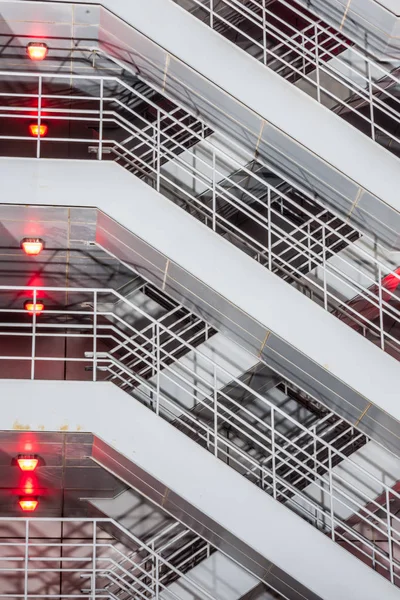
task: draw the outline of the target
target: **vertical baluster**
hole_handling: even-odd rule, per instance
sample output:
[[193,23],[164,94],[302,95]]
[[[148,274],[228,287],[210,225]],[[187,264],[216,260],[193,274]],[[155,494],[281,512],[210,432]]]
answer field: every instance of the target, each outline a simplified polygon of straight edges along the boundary
[[214,453],[217,458],[218,456],[218,407],[217,384],[217,368],[215,364],[214,365],[213,385],[214,403]]
[[35,365],[36,343],[36,333],[37,317],[36,313],[37,299],[37,291],[35,288],[33,291],[33,304],[32,327],[32,334],[31,357],[31,380],[35,380]]
[[155,600],[159,600],[160,597],[159,592],[160,594],[160,589],[159,570],[159,558],[157,554],[156,557],[156,581]]
[[213,149],[212,160],[212,227],[213,231],[216,231],[216,157],[215,152]]
[[158,321],[156,327],[156,373],[157,371],[156,380],[156,414],[159,415],[160,409],[160,326]]
[[42,77],[40,74],[38,81],[38,127],[37,138],[36,157],[40,159],[41,151],[41,139],[40,130],[42,118]]
[[390,579],[392,584],[394,583],[394,575],[393,554],[393,548],[391,528],[391,520],[390,497],[390,493],[388,488],[386,488],[386,500],[387,522],[388,548],[389,560]]
[[157,191],[160,191],[161,169],[161,133],[160,128],[161,130],[161,124],[160,111],[161,110],[157,109],[157,180],[156,187]]
[[268,269],[272,272],[272,234],[271,211],[271,190],[268,185],[267,192],[267,207],[268,235]]
[[102,160],[103,148],[103,126],[104,104],[104,81],[102,78],[100,81],[100,91],[99,114],[99,137],[98,156],[98,160]]
[[150,357],[151,365],[151,370],[152,376],[153,378],[157,376],[157,371],[156,364],[157,360],[156,358],[157,354],[156,341],[156,323],[153,323],[151,327],[151,359]]
[[374,103],[372,81],[371,66],[370,62],[367,63],[368,82],[369,100],[370,106],[370,110],[371,132],[371,136],[374,141],[375,141],[375,134],[374,111]]
[[268,63],[267,46],[267,42],[266,21],[266,0],[262,0],[262,9],[263,31],[263,62],[266,67]]
[[97,522],[93,520],[93,536],[92,559],[92,565],[91,590],[91,594],[92,600],[96,600],[96,555],[97,533]]
[[275,435],[275,411],[273,407],[271,407],[271,441],[272,463],[272,474],[273,492],[273,496],[275,500],[277,497],[277,493],[276,470],[276,458]]
[[94,292],[93,309],[93,381],[95,382],[97,378],[97,291]]
[[316,73],[317,95],[317,100],[320,104],[321,100],[320,77],[319,58],[319,48],[318,46],[319,42],[318,29],[317,24],[314,25],[315,47],[315,51]]
[[[314,481],[317,481],[318,477],[317,468],[317,459],[318,455],[317,442],[317,429],[316,425],[311,428],[311,430],[313,438],[313,447],[314,469]],[[316,516],[316,527],[319,528],[319,512],[317,507],[315,512]]]
[[327,269],[326,260],[326,229],[324,224],[322,227],[322,239],[323,261],[323,286],[324,302],[324,306],[325,310],[328,310],[327,286],[327,278],[326,267]]
[[156,587],[156,574],[155,553],[155,544],[153,540],[150,545],[151,551],[152,551],[151,558],[151,586],[153,590],[154,594],[155,593]]
[[335,541],[335,531],[334,508],[333,484],[332,465],[332,450],[330,446],[328,449],[328,458],[329,480],[329,485],[330,507],[331,534],[332,540]]
[[385,348],[384,330],[383,307],[382,281],[382,275],[381,266],[379,263],[378,268],[378,283],[379,305],[379,311],[380,333],[380,337],[381,349],[384,350]]
[[24,554],[25,552],[24,561],[24,600],[28,600],[28,580],[29,558],[29,519],[27,519],[25,525],[25,543]]
[[[156,121],[154,125],[153,123],[152,132],[152,137],[151,141],[152,147],[152,166],[155,172],[157,169],[157,132]],[[152,180],[148,183],[154,187],[154,180]],[[151,178],[151,173],[150,176]]]

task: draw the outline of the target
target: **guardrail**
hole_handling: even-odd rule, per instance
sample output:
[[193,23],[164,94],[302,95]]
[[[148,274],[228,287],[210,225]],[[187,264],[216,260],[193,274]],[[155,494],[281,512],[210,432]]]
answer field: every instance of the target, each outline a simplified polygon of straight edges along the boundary
[[356,116],[356,126],[373,139],[398,154],[400,139],[396,134],[400,121],[400,101],[394,89],[399,85],[398,69],[392,71],[374,60],[339,33],[319,20],[294,2],[280,0],[270,3],[266,0],[189,0],[182,4],[180,0],[173,0],[209,26],[243,48],[258,60],[292,83],[297,84],[319,102],[345,118]]
[[[91,600],[99,598],[116,599],[122,594],[139,600],[147,598],[176,600],[185,597],[185,590],[210,600],[217,600],[186,572],[185,565],[176,566],[179,561],[165,559],[165,552],[172,542],[176,524],[169,527],[147,544],[112,519],[49,518],[36,517],[25,519],[0,518],[1,547],[0,566],[0,576],[2,583],[0,598],[22,598],[26,600],[37,598],[81,598]],[[182,581],[182,590],[177,592],[168,588],[171,577]],[[166,545],[154,549],[154,545],[160,542],[165,534],[170,538]],[[59,540],[56,531],[62,527],[62,535]],[[197,560],[194,551],[193,562]]]
[[[400,543],[400,521],[395,504],[400,500],[400,495],[376,475],[347,456],[364,435],[348,424],[331,438],[330,434],[338,422],[320,431],[318,425],[307,426],[273,403],[267,395],[255,390],[171,329],[161,319],[157,320],[115,291],[106,289],[68,289],[68,307],[63,299],[67,288],[25,288],[0,286],[0,306],[3,293],[8,300],[8,308],[1,308],[0,338],[9,353],[0,355],[0,370],[3,362],[23,361],[30,366],[30,378],[37,378],[37,366],[42,363],[55,365],[59,362],[76,362],[93,369],[93,380],[107,377],[159,415],[171,422],[197,442],[318,528],[388,576],[393,583],[400,583],[400,564],[397,559]],[[74,354],[57,356],[52,350],[50,341],[59,338],[77,338],[82,340],[79,353],[75,344]],[[19,305],[27,296],[35,302],[44,297],[45,310],[39,315],[28,315]],[[370,538],[362,534],[347,518],[354,515],[372,532]],[[127,322],[112,310],[112,304],[117,302],[129,311],[131,322]],[[14,355],[10,351],[14,338],[23,338],[26,342],[26,352],[22,354],[20,343]],[[184,349],[190,360],[176,361],[175,348]],[[80,298],[85,293],[85,307],[75,305],[74,295]],[[17,306],[10,307],[10,294],[15,294]]]
[[[303,190],[298,190],[290,182],[284,187],[269,184],[267,173],[281,176],[220,134],[215,144],[208,136],[207,128],[179,106],[169,112],[117,78],[74,76],[72,84],[83,85],[86,92],[74,93],[70,91],[71,77],[60,74],[12,73],[0,72],[0,76],[23,80],[37,83],[37,90],[30,93],[0,92],[0,102],[7,98],[9,105],[0,106],[0,123],[5,129],[14,127],[16,121],[27,123],[32,117],[32,107],[27,104],[38,103],[36,113],[39,125],[45,121],[55,130],[59,122],[78,128],[78,135],[52,136],[32,138],[26,135],[0,135],[0,141],[26,143],[25,149],[31,149],[38,158],[45,156],[49,144],[51,157],[55,146],[64,148],[68,157],[72,145],[94,150],[99,160],[112,158],[148,183],[273,272],[294,285],[304,293],[385,350],[399,357],[400,343],[392,323],[399,324],[400,311],[397,306],[397,289],[400,283],[400,271],[389,263],[385,249],[363,233],[363,245],[351,243],[360,236],[357,231]],[[121,91],[128,93],[149,110],[139,111],[121,100]],[[68,93],[49,94],[42,87],[68,81]],[[79,137],[81,126],[86,132],[95,129],[94,137]]]

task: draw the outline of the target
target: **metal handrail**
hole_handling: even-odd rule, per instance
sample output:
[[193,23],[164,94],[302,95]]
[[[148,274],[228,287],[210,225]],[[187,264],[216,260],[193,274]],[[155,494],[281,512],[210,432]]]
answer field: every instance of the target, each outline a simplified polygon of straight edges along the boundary
[[[269,259],[268,248],[221,217],[214,208],[217,200],[222,199],[248,218],[252,219],[256,224],[265,228],[271,241],[273,236],[278,238],[271,248],[281,243],[283,239],[291,244],[285,251],[296,249],[295,259],[302,255],[305,263],[313,263],[326,271],[332,279],[337,280],[349,288],[354,290],[352,295],[359,296],[376,308],[380,316],[379,324],[374,323],[363,316],[350,305],[346,307],[347,317],[361,321],[380,337],[380,345],[383,350],[387,342],[398,346],[398,339],[383,330],[383,314],[388,315],[398,321],[400,311],[389,304],[388,300],[397,300],[396,295],[382,285],[383,275],[391,275],[400,281],[400,274],[392,270],[380,260],[373,257],[362,248],[357,248],[360,262],[369,262],[371,266],[369,272],[361,271],[345,258],[338,257],[343,266],[341,271],[336,265],[328,264],[333,250],[326,246],[326,239],[331,235],[348,244],[350,240],[305,209],[303,211],[309,219],[314,219],[322,233],[322,239],[315,240],[311,233],[303,231],[303,240],[297,239],[277,225],[258,215],[256,211],[234,196],[232,192],[223,189],[214,181],[206,183],[203,172],[179,156],[177,157],[168,149],[159,149],[162,158],[166,158],[183,172],[187,174],[214,194],[213,207],[205,206],[199,197],[194,196],[185,190],[181,190],[178,184],[162,172],[158,173],[158,180],[166,182],[189,198],[196,206],[200,206],[207,220],[215,231],[221,223],[228,228],[235,229],[235,233],[244,236],[244,243],[248,240],[254,244],[256,253],[263,253],[267,254],[268,267],[279,272],[283,265],[293,278],[296,273],[299,280],[309,284],[309,288],[319,291],[325,308],[330,304],[335,309],[343,303],[339,295],[328,289],[326,275],[321,283],[293,266],[280,255],[272,253]],[[265,185],[268,198],[268,210],[270,215],[275,215],[289,225],[290,221],[279,213],[271,204],[272,191],[290,206],[297,207],[296,203],[286,195],[271,186]],[[349,268],[369,282],[369,286],[363,286],[355,282],[345,271]],[[232,184],[241,193],[245,193],[253,203],[263,204],[258,198],[237,184]],[[144,165],[155,175],[157,168],[132,154],[132,159]],[[141,144],[152,144],[152,137],[136,133]],[[186,154],[196,158],[197,163],[208,164],[202,158],[197,156],[189,150],[185,150]],[[261,184],[262,180],[244,167],[244,172]],[[319,254],[314,251],[311,244],[319,246],[322,252]],[[213,170],[215,179],[221,174],[217,168]],[[378,290],[374,292],[368,288],[372,285],[377,285]],[[278,266],[274,269],[273,259],[277,259]],[[214,165],[216,161],[214,153],[211,160]],[[371,272],[379,276],[371,277]]]
[[[377,111],[392,119],[394,124],[399,125],[400,100],[390,92],[390,87],[399,84],[399,78],[333,29],[286,0],[277,0],[277,4],[307,24],[301,31],[266,7],[266,0],[250,0],[251,7],[233,0],[223,0],[216,6],[212,0],[191,0],[191,6],[187,3],[182,7],[197,16],[214,30],[218,31],[220,24],[236,36],[232,42],[240,45],[243,38],[249,43],[252,56],[280,75],[294,83],[300,80],[305,81],[311,89],[310,94],[318,101],[340,114],[342,107],[355,114],[370,125],[368,136],[379,142],[378,133],[400,143],[400,138],[375,120]],[[334,93],[329,86],[330,82],[339,83],[347,89],[349,95],[345,99]],[[224,16],[221,6],[239,18],[233,22]],[[240,27],[240,18],[252,24],[251,33]],[[361,100],[362,106],[368,106],[367,116],[353,103],[355,99]],[[340,49],[347,54],[344,60],[339,53],[333,52],[329,45],[333,41],[335,50]],[[378,95],[383,95],[395,104],[396,108],[387,105]],[[204,12],[208,14],[208,20],[201,17]],[[328,82],[324,84],[324,76],[328,78]],[[275,41],[275,45],[270,44],[271,39]],[[195,8],[201,9],[197,15]],[[259,51],[254,54],[254,47]],[[179,4],[180,0],[173,0]]]
[[[33,316],[31,321],[18,321],[19,308],[1,310],[12,315],[20,330],[31,342],[26,356],[17,359],[31,362],[31,378],[36,378],[35,363],[54,358],[35,354],[37,335],[52,337],[57,334],[68,338],[75,318],[77,327],[85,314],[87,320],[85,338],[92,338],[93,352],[84,357],[59,357],[55,359],[85,362],[93,366],[93,381],[104,370],[112,375],[112,380],[168,420],[179,417],[176,424],[193,434],[203,446],[208,447],[218,458],[229,459],[236,467],[263,486],[274,498],[283,501],[309,521],[325,531],[336,541],[344,540],[353,548],[363,552],[389,573],[392,583],[400,579],[400,567],[392,549],[399,547],[400,518],[391,511],[390,499],[400,499],[400,494],[345,454],[314,428],[300,422],[259,392],[254,390],[225,368],[193,346],[170,328],[113,290],[90,288],[83,290],[93,298],[92,307],[84,310],[46,308],[45,318]],[[341,517],[341,507],[351,514],[357,512],[361,521],[368,524],[378,537],[387,537],[391,551],[387,552],[363,536]],[[102,295],[115,298],[115,302],[125,303],[132,316],[137,315],[145,324],[142,329],[125,322],[123,318],[109,310],[102,310],[99,300]],[[176,341],[194,356],[196,365],[203,365],[201,370],[192,368],[187,361],[176,363],[176,357],[161,343],[164,335]],[[244,406],[221,387],[221,382],[231,385],[262,405],[268,416],[260,419],[248,403]],[[82,293],[83,289],[59,288],[33,288],[0,286],[0,291],[23,290],[35,299],[41,292],[68,291],[72,303],[74,292]],[[332,467],[338,462],[359,476],[350,482]],[[238,439],[246,443],[257,452],[246,452],[243,445],[223,436],[227,424]],[[204,406],[206,421],[185,407],[185,399],[193,406]],[[309,496],[306,487],[311,486],[323,494],[326,502],[320,503]],[[67,323],[53,323],[53,317],[60,314],[70,317]],[[99,351],[99,344],[106,340],[112,344],[106,352]],[[134,371],[128,366],[138,359],[143,369]],[[386,507],[376,500],[381,489],[386,499]],[[9,328],[0,323],[0,333],[6,335]],[[377,489],[377,494],[372,496],[365,489]],[[280,430],[279,422],[286,423],[285,431]],[[353,482],[357,479],[362,482],[360,488]],[[153,375],[150,379],[143,376],[143,372]],[[13,360],[9,355],[0,359]]]
[[[106,139],[90,140],[83,138],[46,138],[29,141],[37,145],[37,156],[41,157],[41,145],[53,142],[83,143],[97,147],[97,157],[102,160],[104,148],[109,148],[120,163],[171,197],[171,191],[175,200],[210,227],[244,249],[263,265],[285,279],[292,281],[329,311],[337,311],[354,328],[366,333],[384,349],[393,349],[398,353],[400,342],[390,331],[385,331],[384,322],[385,316],[399,322],[400,311],[390,303],[398,301],[396,294],[385,286],[384,281],[389,274],[400,282],[400,276],[383,257],[386,252],[363,234],[363,241],[377,252],[378,259],[362,246],[352,246],[352,255],[336,254],[335,249],[339,244],[350,245],[349,234],[342,233],[343,221],[338,230],[330,224],[334,217],[323,208],[321,214],[314,214],[306,207],[302,207],[287,193],[272,185],[245,165],[246,159],[254,162],[254,157],[241,149],[242,162],[196,131],[196,127],[183,123],[183,118],[170,113],[117,78],[97,76],[91,79],[98,87],[98,93],[89,96],[94,103],[99,102],[99,109],[83,110],[63,108],[47,108],[45,117],[49,122],[52,118],[116,124],[127,136],[124,140]],[[104,85],[108,82],[117,83],[156,111],[156,118],[152,123],[114,95],[105,98]],[[265,233],[257,238],[225,216],[220,204],[229,207],[243,218],[251,221]],[[37,79],[40,93],[30,95],[37,98],[40,107],[44,98],[57,97],[43,93],[43,80],[68,79],[62,74],[12,73],[12,77],[24,76]],[[263,190],[261,196],[254,194],[227,172],[226,164],[233,171],[237,169]],[[362,315],[354,302],[344,305],[342,294],[336,291],[338,286],[347,290],[348,297],[357,298],[373,309],[373,317]],[[305,223],[296,227],[286,215],[282,214],[281,207],[302,214]],[[188,149],[171,129],[172,125],[188,135],[196,145]],[[18,118],[31,118],[31,108],[15,107]],[[189,176],[204,192],[199,195],[184,183]],[[319,202],[300,189],[303,195],[315,206]],[[218,134],[218,139],[235,147],[227,138]],[[0,136],[4,140],[26,138],[19,136]],[[265,163],[257,161],[260,166],[273,172]],[[81,98],[73,95],[66,96],[69,100]],[[177,170],[172,175],[168,169],[172,166]],[[118,113],[115,107],[124,111],[125,117]],[[82,79],[89,80],[84,76],[77,76],[77,80]],[[9,94],[0,92],[0,99]],[[135,125],[125,116],[130,115]],[[13,94],[22,98],[25,94]],[[330,259],[335,254],[335,263]],[[202,153],[197,152],[201,145]],[[317,270],[316,276],[311,272]]]
[[[183,546],[181,545],[171,554],[168,553],[168,561],[173,563],[176,568],[181,571],[186,568],[186,564],[189,560],[192,566],[197,563],[198,559],[201,559],[206,551],[206,556],[210,556],[213,549],[209,542],[206,541],[177,522],[169,523],[160,531],[159,531],[148,540],[144,540],[147,545],[155,552],[160,555],[174,548],[175,544],[189,535],[189,540]],[[144,568],[148,561],[147,557],[143,558],[142,553],[142,545],[136,550],[128,554],[120,560],[114,568],[110,569],[110,573],[114,573],[121,565],[129,571],[131,564],[138,562],[139,567]],[[198,550],[192,553],[187,557],[180,558],[180,555],[193,545],[199,546]],[[167,579],[173,574],[165,568],[165,572],[160,577],[160,581]],[[176,534],[174,530],[177,530]]]
[[[17,575],[22,579],[21,593],[12,594],[16,598],[28,598],[36,596],[31,591],[32,581],[35,581],[36,589],[40,588],[42,576],[46,597],[53,598],[116,598],[120,592],[128,593],[132,597],[145,600],[150,597],[158,598],[165,594],[170,598],[179,600],[181,593],[176,590],[172,591],[164,581],[171,574],[183,582],[185,587],[194,594],[212,600],[217,599],[196,580],[164,557],[162,551],[154,549],[154,544],[147,544],[113,519],[107,518],[44,518],[40,517],[11,519],[2,517],[0,521],[0,530],[3,524],[7,527],[7,540],[1,542],[0,575],[5,582],[10,574],[13,579]],[[82,527],[87,541],[67,537],[59,541],[54,541],[54,528],[46,529],[47,525],[52,525],[63,523],[78,528]],[[49,583],[50,573],[59,577],[73,575],[77,583],[72,584],[60,594],[59,586],[56,591]],[[117,539],[120,535],[139,550],[135,553],[126,554],[126,550]],[[113,539],[105,540],[100,538],[99,531],[104,530],[109,531],[111,526]],[[88,580],[89,588],[82,590],[79,578]],[[104,584],[104,579],[114,586],[113,592]],[[17,532],[14,539],[12,533],[13,523]],[[0,592],[0,598],[6,598],[9,594]],[[24,532],[23,539],[20,539],[21,526]],[[38,529],[41,534],[38,538]]]

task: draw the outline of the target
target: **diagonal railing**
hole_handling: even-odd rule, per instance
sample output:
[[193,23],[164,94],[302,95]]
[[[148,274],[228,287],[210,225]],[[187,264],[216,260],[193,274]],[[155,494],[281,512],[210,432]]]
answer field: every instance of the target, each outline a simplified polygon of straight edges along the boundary
[[265,0],[188,0],[183,3],[179,0],[173,0],[210,27],[247,51],[255,58],[289,81],[298,85],[318,101],[345,118],[353,121],[360,130],[395,153],[399,152],[400,99],[398,95],[399,78],[397,69],[387,67],[370,57],[331,27],[326,25],[294,1],[278,0],[272,3]]
[[[272,185],[266,173],[272,173],[276,180],[281,174],[234,144],[220,133],[214,143],[205,128],[198,132],[198,121],[187,124],[180,114],[176,116],[117,78],[75,76],[75,85],[84,85],[87,93],[52,94],[43,88],[71,79],[67,76],[26,73],[7,73],[10,78],[25,78],[30,82],[37,82],[38,90],[28,95],[30,102],[37,101],[40,109],[37,115],[51,127],[58,121],[84,125],[86,133],[92,125],[99,132],[97,137],[39,137],[35,139],[22,135],[0,135],[0,141],[24,141],[37,157],[47,156],[46,148],[63,145],[69,157],[72,144],[94,149],[98,159],[112,158],[148,183],[273,272],[287,281],[385,350],[398,357],[400,344],[396,331],[400,315],[397,290],[400,280],[400,272],[393,265],[387,252],[371,237],[362,235],[362,244],[353,243],[361,234],[325,207],[319,199],[287,182],[286,191],[280,186]],[[32,119],[32,109],[26,106],[27,93],[0,92],[1,101],[14,99],[14,106],[0,106],[0,121],[11,127],[15,121],[26,122]],[[122,91],[127,91],[143,103],[141,111],[125,104],[116,91],[116,82]],[[112,134],[105,135],[105,125],[113,125]],[[85,107],[77,107],[84,101]]]
[[[159,573],[159,580],[163,585],[168,586],[179,578],[177,573],[186,573],[212,554],[215,550],[210,544],[177,521],[163,525],[162,529],[147,539],[142,540],[154,553],[165,558],[168,562]],[[139,576],[139,580],[147,580],[149,570],[154,574],[154,561],[147,556],[143,557],[142,546],[131,552],[127,552],[107,574],[110,583],[104,588],[116,596],[122,591],[126,592],[125,586],[129,587],[132,580],[131,571],[135,571],[136,564],[147,574]],[[173,565],[176,571],[169,569],[169,564]],[[122,576],[120,573],[123,568]]]
[[[2,348],[13,348],[7,341],[17,337],[25,339],[26,352],[21,354],[19,343],[16,352],[0,355],[0,367],[16,361],[27,364],[31,379],[37,378],[40,364],[75,362],[91,369],[94,382],[107,376],[159,415],[171,422],[197,442],[287,506],[385,575],[394,583],[400,583],[400,565],[397,560],[400,543],[400,518],[395,507],[400,495],[385,481],[386,475],[379,479],[372,470],[363,467],[347,455],[363,435],[349,425],[339,436],[354,432],[343,444],[338,444],[318,427],[300,422],[280,406],[276,406],[267,395],[254,389],[142,309],[113,290],[97,289],[68,289],[69,307],[64,307],[55,301],[67,288],[14,288],[0,287],[0,294],[18,292],[19,304],[26,298],[47,298],[44,313],[30,316],[19,305],[1,309],[0,339]],[[52,351],[50,340],[69,337],[82,340],[81,353],[56,356]],[[173,339],[177,344],[186,348],[192,359],[178,362],[163,343],[164,339]],[[112,300],[126,305],[132,320],[129,324],[109,308],[105,311],[101,307],[105,302],[110,308]],[[372,534],[368,538],[349,522],[348,518],[355,514]],[[74,300],[86,296],[84,309]],[[376,499],[383,495],[384,503]],[[141,322],[139,330],[134,323]],[[49,355],[42,351],[47,347]]]
[[[218,599],[181,568],[164,557],[164,548],[155,549],[133,534],[112,519],[50,518],[35,517],[28,519],[0,518],[0,534],[3,533],[1,545],[0,572],[2,583],[0,598],[21,598],[28,600],[35,598],[83,598],[89,600],[97,598],[116,599],[124,597],[140,600],[156,599],[175,600],[186,597],[183,592],[169,589],[170,576],[183,582],[186,591],[208,600]],[[12,590],[16,577],[21,583],[11,595],[7,590]],[[54,532],[62,526],[63,536],[59,540]]]

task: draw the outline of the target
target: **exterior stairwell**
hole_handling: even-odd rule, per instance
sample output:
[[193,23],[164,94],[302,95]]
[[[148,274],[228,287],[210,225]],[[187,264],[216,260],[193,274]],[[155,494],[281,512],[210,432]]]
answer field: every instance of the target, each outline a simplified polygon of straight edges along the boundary
[[[400,411],[397,394],[400,353],[400,204],[398,200],[400,143],[400,56],[389,34],[397,32],[391,0],[365,0],[364,7],[342,7],[344,0],[174,0],[75,0],[2,2],[3,39],[10,35],[0,71],[0,170],[3,198],[0,208],[3,277],[0,287],[0,380],[2,448],[12,440],[0,463],[7,479],[5,512],[39,507],[38,514],[20,520],[0,518],[3,562],[9,549],[22,553],[15,559],[25,600],[49,577],[60,574],[47,590],[89,598],[179,600],[395,600],[400,586]],[[25,479],[20,444],[41,470]],[[32,23],[50,43],[23,45]],[[33,257],[19,252],[34,241],[44,252]],[[44,48],[44,60],[31,62],[31,48]],[[0,571],[0,593],[13,577]],[[35,115],[28,138],[23,127]]]
[[[109,373],[111,380],[140,402],[172,424],[205,451],[212,454],[258,488],[286,506],[333,540],[355,549],[361,544],[379,567],[387,570],[392,583],[396,582],[398,566],[396,560],[347,524],[347,518],[356,512],[362,514],[364,521],[380,535],[385,533],[391,545],[396,542],[396,516],[390,511],[391,501],[397,494],[386,480],[386,467],[392,475],[396,472],[396,459],[347,423],[285,382],[283,386],[270,370],[258,365],[239,377],[252,358],[238,348],[233,358],[234,347],[216,334],[208,341],[195,347],[186,339],[187,331],[176,330],[176,322],[162,315],[154,320],[154,307],[150,304],[151,315],[144,310],[142,294],[133,293],[129,301],[113,290],[94,290],[95,304],[90,309],[95,329],[93,356],[85,356],[92,361],[94,379],[98,373]],[[383,492],[386,496],[387,513],[376,521],[376,514],[370,507],[374,505],[376,495]],[[130,484],[129,474],[120,470],[121,460],[113,457],[109,468]],[[74,326],[73,319],[82,320],[82,312],[69,309],[69,328]],[[97,460],[107,467],[107,451],[100,445]],[[105,353],[103,339],[114,344]],[[52,309],[47,308],[47,319],[51,319]],[[73,289],[69,288],[69,295],[73,300]],[[122,348],[124,356],[118,356]]]
[[[57,431],[60,426],[57,408],[53,401],[55,396],[64,408],[63,426],[68,425],[70,432],[80,428],[94,433],[96,439],[93,451],[93,458],[126,480],[136,474],[135,487],[156,502],[164,498],[164,509],[173,513],[179,510],[195,529],[201,525],[203,537],[213,537],[234,560],[241,551],[241,563],[259,577],[264,573],[265,582],[275,588],[280,583],[280,592],[291,598],[300,598],[301,594],[314,598],[335,599],[338,593],[344,598],[375,598],[383,593],[386,598],[397,598],[397,590],[393,586],[310,525],[211,455],[147,409],[131,399],[116,387],[106,383],[40,382],[0,381],[3,394],[21,394],[21,398],[27,398],[22,388],[34,389],[39,400],[34,407],[28,401],[19,403],[18,411],[33,430],[40,424],[47,431]],[[287,547],[280,549],[282,530],[279,525],[281,516],[294,535],[289,552]],[[10,405],[2,413],[2,428],[9,429],[15,420],[15,408]],[[276,569],[269,561],[268,577],[262,564],[267,555],[280,564]],[[251,502],[252,510],[244,521],[241,508],[245,502]],[[308,556],[301,560],[302,552],[296,548],[297,542],[303,546],[306,539]],[[203,492],[212,480],[213,484],[212,498]],[[307,572],[312,580],[311,589],[307,589]],[[316,578],[316,568],[320,560],[321,562],[320,576]],[[114,411],[105,416],[111,400]],[[337,569],[342,571],[343,578],[337,579]],[[361,581],[363,589],[358,592]],[[166,489],[170,490],[165,499]]]
[[[101,23],[98,44],[99,49],[121,61],[174,101],[184,102],[187,109],[192,110],[213,130],[225,133],[252,153],[281,170],[282,174],[311,193],[322,197],[327,207],[337,210],[358,227],[366,231],[375,230],[381,241],[391,248],[398,244],[399,208],[394,191],[398,188],[398,159],[336,115],[322,107],[301,91],[199,21],[171,0],[152,0],[144,5],[134,0],[128,5],[121,0],[110,5],[104,0],[100,9]],[[381,177],[376,178],[365,168],[366,164],[379,164]],[[212,63],[202,51],[206,46],[213,57]],[[235,65],[235,71],[223,69],[228,62]],[[314,128],[316,110],[318,115],[318,132]],[[151,16],[155,14],[160,15],[157,24]],[[157,25],[169,21],[168,29]],[[359,161],[351,160],[358,155]],[[130,59],[135,55],[135,63]]]
[[[356,421],[370,403],[386,414],[365,415],[359,426],[370,436],[386,444],[395,451],[397,446],[395,431],[397,426],[396,392],[397,362],[286,283],[152,189],[113,163],[37,161],[26,160],[24,164],[30,184],[30,195],[34,203],[54,205],[55,197],[59,205],[71,205],[71,197],[78,203],[82,189],[88,190],[87,203],[98,209],[96,240],[100,245],[149,279],[225,334],[298,387],[349,420]],[[17,202],[25,203],[27,195],[24,181],[15,183],[13,168],[20,167],[21,162],[3,159],[1,163],[5,193],[11,193]],[[363,360],[382,368],[379,378],[365,382]],[[242,293],[242,282],[234,278],[238,269],[247,274],[246,297]],[[111,207],[107,201],[108,193],[115,195],[115,181],[119,186],[121,200],[116,200]],[[314,335],[306,325],[317,317],[320,329]],[[122,200],[126,195],[130,197],[129,206]],[[364,358],[355,363],[352,359],[356,355]],[[193,295],[200,280],[202,287]],[[393,417],[392,422],[387,420],[387,413]],[[179,280],[185,276],[184,288]],[[382,417],[382,427],[376,426]],[[93,181],[99,183],[94,190]]]

